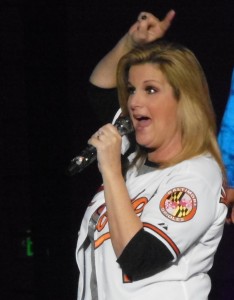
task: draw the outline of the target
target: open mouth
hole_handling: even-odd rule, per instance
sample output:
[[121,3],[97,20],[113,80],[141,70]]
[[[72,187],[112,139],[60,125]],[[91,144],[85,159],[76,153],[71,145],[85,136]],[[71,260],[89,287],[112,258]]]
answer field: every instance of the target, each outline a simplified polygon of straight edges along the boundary
[[142,115],[135,115],[134,118],[136,121],[136,125],[137,129],[138,129],[148,126],[150,124],[150,120],[151,120],[148,116]]
[[145,116],[141,116],[143,115],[139,116],[134,116],[134,118],[138,121],[145,121],[151,119],[149,117]]
[[144,121],[149,119],[149,117],[143,116],[136,119],[139,121]]

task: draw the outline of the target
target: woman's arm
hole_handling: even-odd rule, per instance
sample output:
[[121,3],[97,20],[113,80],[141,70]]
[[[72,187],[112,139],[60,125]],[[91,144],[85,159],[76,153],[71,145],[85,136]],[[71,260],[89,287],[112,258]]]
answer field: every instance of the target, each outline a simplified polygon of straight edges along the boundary
[[142,12],[140,13],[137,21],[130,27],[129,31],[125,34],[111,51],[104,56],[94,69],[90,77],[90,81],[92,84],[102,88],[112,88],[116,86],[116,71],[118,63],[121,57],[132,49],[137,45],[149,43],[158,39],[164,36],[170,25],[175,15],[175,10],[170,10],[166,15],[164,19],[160,21],[159,19],[152,14],[147,12]]
[[99,169],[102,175],[105,199],[108,213],[108,220],[111,236],[112,244],[117,257],[119,257],[123,250],[129,242],[143,226],[141,221],[135,213],[133,209],[125,182],[121,170],[121,137],[115,127],[111,124],[107,124],[101,128],[98,132],[94,134],[88,142],[94,146],[97,150],[97,156]]

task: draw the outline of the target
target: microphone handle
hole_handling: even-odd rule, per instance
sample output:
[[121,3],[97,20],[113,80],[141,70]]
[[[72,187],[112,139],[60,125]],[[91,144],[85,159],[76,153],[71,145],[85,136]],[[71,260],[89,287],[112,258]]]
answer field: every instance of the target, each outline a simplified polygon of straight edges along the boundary
[[97,156],[96,149],[94,146],[90,145],[88,145],[81,153],[80,155],[72,159],[70,165],[69,165],[67,170],[67,174],[71,176],[76,175],[74,174],[79,173],[94,161],[95,161]]
[[[71,176],[76,175],[74,174],[79,173],[83,170],[94,161],[96,160],[97,156],[96,148],[92,145],[88,145],[81,153],[79,156],[77,156],[71,160],[70,165],[69,165],[67,170],[67,174]],[[121,136],[131,133],[133,131],[133,127],[129,117],[119,117],[116,121],[114,125],[116,127],[118,131]]]

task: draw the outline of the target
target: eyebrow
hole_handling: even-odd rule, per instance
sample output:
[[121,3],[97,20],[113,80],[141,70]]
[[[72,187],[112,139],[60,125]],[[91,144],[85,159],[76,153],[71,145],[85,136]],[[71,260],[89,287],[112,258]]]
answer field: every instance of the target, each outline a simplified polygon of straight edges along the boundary
[[[162,83],[162,82],[156,80],[150,79],[151,80],[146,80],[142,82],[145,84],[154,82],[153,83],[163,84]],[[133,87],[133,85],[129,80],[127,83],[128,85],[132,85]]]
[[160,81],[151,79],[152,80],[145,80],[144,83],[153,82],[157,83],[162,84]]

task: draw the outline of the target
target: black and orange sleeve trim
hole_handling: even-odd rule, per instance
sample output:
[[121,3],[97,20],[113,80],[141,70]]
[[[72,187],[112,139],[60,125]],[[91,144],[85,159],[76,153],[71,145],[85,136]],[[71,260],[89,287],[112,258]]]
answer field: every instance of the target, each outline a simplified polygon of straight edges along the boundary
[[157,227],[149,223],[143,223],[143,227],[146,228],[150,229],[151,230],[162,237],[170,246],[173,250],[178,258],[179,254],[180,256],[180,251],[176,244],[173,241],[166,233]]
[[[134,281],[146,278],[155,274],[160,271],[169,267],[173,261],[174,257],[169,249],[161,240],[157,238],[152,234],[142,228],[130,241],[121,254],[117,261],[122,269],[123,273],[129,278]],[[145,226],[150,225],[146,223]]]

